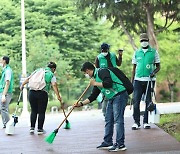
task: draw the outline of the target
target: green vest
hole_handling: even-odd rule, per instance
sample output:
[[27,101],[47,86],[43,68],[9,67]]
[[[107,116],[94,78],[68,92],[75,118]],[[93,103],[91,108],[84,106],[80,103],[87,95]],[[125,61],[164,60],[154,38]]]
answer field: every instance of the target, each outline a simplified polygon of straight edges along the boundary
[[45,70],[45,79],[46,85],[44,89],[45,91],[49,92],[51,83],[51,79],[52,79],[54,75],[50,68],[48,67],[46,67]]
[[147,52],[144,53],[142,49],[142,48],[136,51],[135,54],[135,58],[137,62],[136,67],[136,72],[135,76],[139,78],[142,77],[147,77],[149,76],[151,72],[153,72],[155,68],[154,66],[155,56],[156,50],[150,47],[149,47],[147,51]]
[[[108,63],[106,58],[101,54],[98,55],[99,64],[100,68],[107,68],[108,67]],[[113,67],[117,67],[116,60],[116,55],[113,53],[109,52],[110,56],[111,64],[112,62]]]
[[[111,88],[106,89],[108,88],[97,87],[101,90],[101,94],[102,92],[108,100],[109,99],[113,98],[113,96],[115,96],[118,92],[122,92],[122,91],[126,90],[124,86],[123,86],[121,81],[113,72],[109,70],[110,74],[111,77],[113,81],[113,85],[112,88]],[[94,72],[94,78],[96,82],[101,82],[103,81],[99,78],[98,73],[99,69],[96,68]],[[117,83],[114,83],[115,82]]]
[[14,82],[13,74],[12,70],[9,65],[6,65],[4,69],[3,67],[2,75],[0,81],[0,93],[2,93],[4,89],[5,85],[5,72],[8,70],[10,70],[11,74],[10,85],[9,86],[8,93],[12,93],[13,91],[13,80]]

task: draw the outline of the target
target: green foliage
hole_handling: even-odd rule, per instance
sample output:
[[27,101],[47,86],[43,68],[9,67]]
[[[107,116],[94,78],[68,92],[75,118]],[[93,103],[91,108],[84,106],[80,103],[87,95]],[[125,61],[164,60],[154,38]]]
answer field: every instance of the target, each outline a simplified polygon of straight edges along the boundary
[[[18,108],[17,109],[17,113],[15,114],[20,115],[21,114],[23,106],[23,102],[20,102],[18,107],[17,105],[17,102],[12,102],[9,106],[9,113],[12,114],[15,112],[17,106]],[[28,109],[30,112],[30,106],[28,103]]]
[[168,20],[164,20],[164,24],[162,26],[160,25],[156,25],[156,22],[154,27],[155,31],[163,30],[167,29],[169,24],[165,23],[172,20],[175,21],[179,21],[178,12],[178,0],[163,0],[159,1],[155,0],[120,0],[120,1],[116,3],[112,0],[113,1],[102,0],[90,1],[82,0],[78,0],[77,6],[81,9],[90,8],[90,12],[97,18],[106,16],[107,19],[113,22],[113,26],[116,27],[123,26],[122,23],[123,22],[125,29],[129,31],[130,32],[138,34],[142,32],[146,32],[147,28],[147,15],[146,11],[147,7],[150,8],[151,14],[153,18],[153,20],[156,19],[155,13],[159,13],[163,16],[162,17],[167,19]]
[[160,72],[162,73],[159,73],[158,78],[160,81],[167,80],[168,77],[171,81],[178,80],[179,82],[180,76],[180,70],[179,68],[180,64],[179,60],[180,58],[179,51],[180,47],[178,33],[176,32],[165,32],[158,35],[160,51],[159,51],[161,59],[161,68]]
[[[57,64],[57,73],[56,71],[57,81],[61,84],[60,89],[64,95],[66,92],[66,87],[70,87],[71,84],[75,84],[75,86],[71,86],[71,90],[74,97],[78,96],[81,91],[78,86],[80,81],[77,77],[82,77],[80,70],[80,68],[83,62],[88,60],[90,61],[94,61],[96,54],[96,50],[98,45],[100,45],[95,42],[99,42],[99,37],[102,29],[100,25],[89,16],[86,12],[78,13],[74,5],[74,1],[69,0],[64,2],[65,1],[49,0],[29,0],[25,2],[25,10],[26,32],[26,36],[27,70],[28,75],[33,71],[39,67],[44,67],[50,61],[55,61]],[[14,100],[19,91],[19,81],[21,74],[21,26],[21,22],[20,5],[17,1],[5,0],[0,1],[0,9],[1,7],[0,16],[1,21],[0,26],[0,44],[1,56],[6,55],[10,55],[10,64],[14,72],[15,84],[14,94],[15,94]],[[80,85],[80,89],[86,87],[82,81],[82,88]]]
[[[116,54],[119,47],[124,49],[122,66],[120,67],[127,75],[130,79],[132,67],[131,60],[134,51],[129,42],[129,39],[121,28],[119,20],[121,16],[125,27],[129,30],[135,41],[135,44],[139,45],[139,38],[136,34],[146,30],[146,24],[145,11],[143,5],[144,1],[140,1],[136,0],[132,1],[123,0],[118,3],[114,3],[114,1],[96,0],[98,1],[87,1],[81,0],[81,5],[85,8],[90,5],[92,6],[83,11],[77,9],[75,3],[78,1],[70,0],[65,1],[61,0],[29,0],[25,2],[26,39],[27,72],[28,76],[31,72],[40,67],[45,67],[49,61],[55,61],[57,64],[57,68],[56,72],[57,82],[64,101],[69,104],[74,104],[89,82],[80,71],[81,66],[83,62],[88,61],[94,62],[96,57],[100,51],[99,46],[105,41],[111,45],[110,51]],[[22,70],[22,65],[21,61],[22,57],[21,48],[21,22],[20,1],[16,0],[0,0],[0,17],[1,21],[0,26],[0,56],[6,55],[10,56],[10,64],[13,70],[15,82],[13,103],[15,102],[19,93],[19,82]],[[171,80],[175,79],[179,80],[179,47],[180,49],[179,43],[178,30],[179,24],[175,22],[167,29],[170,30],[161,33],[159,31],[157,36],[159,43],[160,49],[159,51],[161,59],[161,70],[158,74],[158,81],[160,82],[166,79],[167,75]],[[162,16],[165,11],[169,12],[172,11],[172,14],[168,14],[171,20],[174,14],[176,15],[177,11],[176,1],[173,0],[173,5],[169,6],[164,0],[162,5],[158,1],[154,1],[153,11],[155,11],[155,29],[160,30],[164,25],[166,18]],[[94,19],[89,13],[89,9],[93,12],[94,7],[99,10],[94,10],[94,14],[103,18],[96,21]],[[56,99],[54,92],[50,91],[50,101]],[[84,98],[90,94],[91,90],[90,89],[84,97]],[[172,22],[168,19],[167,26]],[[177,17],[173,20],[179,20]]]
[[180,140],[180,114],[167,114],[165,115],[161,115],[160,122],[161,123],[157,125],[162,128],[165,131],[176,138],[179,142]]

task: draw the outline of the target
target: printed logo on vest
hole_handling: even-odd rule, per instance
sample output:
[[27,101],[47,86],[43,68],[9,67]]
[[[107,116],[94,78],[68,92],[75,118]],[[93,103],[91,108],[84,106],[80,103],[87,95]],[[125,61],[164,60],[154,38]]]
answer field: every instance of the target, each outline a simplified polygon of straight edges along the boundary
[[106,94],[110,94],[110,91],[108,90],[105,91]]
[[147,69],[150,69],[150,65],[148,63],[146,66]]
[[106,67],[106,64],[105,63],[101,63],[101,67],[104,67],[102,68]]

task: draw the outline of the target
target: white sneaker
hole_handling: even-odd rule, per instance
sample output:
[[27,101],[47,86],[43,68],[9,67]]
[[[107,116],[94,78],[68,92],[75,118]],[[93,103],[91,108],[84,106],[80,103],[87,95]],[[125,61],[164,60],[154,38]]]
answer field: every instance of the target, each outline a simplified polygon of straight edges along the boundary
[[148,123],[144,123],[143,127],[144,125],[144,129],[150,129],[151,127]]
[[31,133],[29,134],[34,134],[35,129],[33,128],[35,127],[31,127],[29,131]]
[[132,127],[132,130],[135,130],[140,129],[140,125],[139,125],[136,123],[134,123]]

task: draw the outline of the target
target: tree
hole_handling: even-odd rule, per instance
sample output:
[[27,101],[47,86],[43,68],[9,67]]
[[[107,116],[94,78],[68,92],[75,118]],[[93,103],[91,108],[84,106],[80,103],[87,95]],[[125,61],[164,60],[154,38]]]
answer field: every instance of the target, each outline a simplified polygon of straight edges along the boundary
[[[64,1],[54,0],[29,0],[25,2],[26,41],[27,65],[27,72],[30,73],[37,68],[46,66],[48,61],[55,61],[58,65],[57,71],[58,81],[61,82],[61,86],[62,90],[66,89],[68,83],[71,88],[72,92],[75,96],[79,94],[80,89],[76,88],[81,81],[76,77],[82,77],[82,73],[80,73],[80,67],[84,61],[94,61],[97,51],[99,44],[98,44],[101,33],[102,27],[91,17],[86,13],[88,12],[79,14],[76,10],[73,0]],[[0,3],[0,17],[1,21],[0,26],[0,45],[1,55],[9,55],[11,59],[11,64],[13,68],[15,77],[15,96],[18,92],[19,86],[19,81],[21,73],[21,30],[20,1],[16,0],[2,0]],[[80,88],[84,88],[86,85],[81,84]],[[75,86],[71,86],[73,82]]]
[[[180,65],[180,61],[179,63],[180,56],[179,52],[180,46],[178,38],[179,37],[177,32],[173,32],[173,31],[171,32],[164,32],[158,35],[159,42],[160,46],[161,56],[161,70],[159,75],[158,76],[159,81],[164,81],[165,79],[168,83],[168,87],[170,92],[170,99],[173,103],[175,97],[174,96],[175,91],[180,90],[178,89],[176,90],[177,83],[180,81],[180,71],[179,67]],[[176,25],[171,29],[173,29],[179,26],[177,25]]]
[[[121,27],[126,35],[129,37],[129,40],[133,48],[135,49],[137,48],[133,40],[134,34],[138,34],[143,32],[147,32],[148,33],[150,37],[150,41],[151,45],[158,49],[158,45],[156,37],[157,34],[162,31],[165,30],[171,26],[174,21],[179,21],[178,10],[178,0],[163,0],[159,1],[149,0],[122,0],[118,1],[96,0],[97,1],[90,0],[78,0],[77,4],[79,8],[84,9],[88,7],[89,7],[92,13],[96,18],[105,16],[107,19],[112,21],[114,27]],[[165,20],[164,27],[162,24],[158,25],[155,23],[157,14],[161,14],[162,18],[166,19]]]
[[[37,25],[38,32],[40,27],[46,37],[54,37],[56,42],[59,47],[59,53],[62,54],[64,60],[70,61],[70,65],[71,65],[74,72],[75,76],[80,76],[80,67],[83,61],[88,60],[94,60],[96,53],[93,49],[97,48],[97,42],[99,42],[99,38],[101,30],[99,25],[86,13],[78,13],[73,5],[73,1],[69,0],[65,2],[54,0],[49,0],[45,1],[41,0],[36,1],[32,0],[28,4],[29,11],[33,11],[29,14],[31,14],[38,18],[36,19],[42,22],[41,26],[38,22],[32,25],[31,19],[27,24],[27,28],[30,33],[33,26],[33,32]],[[37,5],[35,9],[34,4]],[[30,17],[32,16],[27,16]]]

